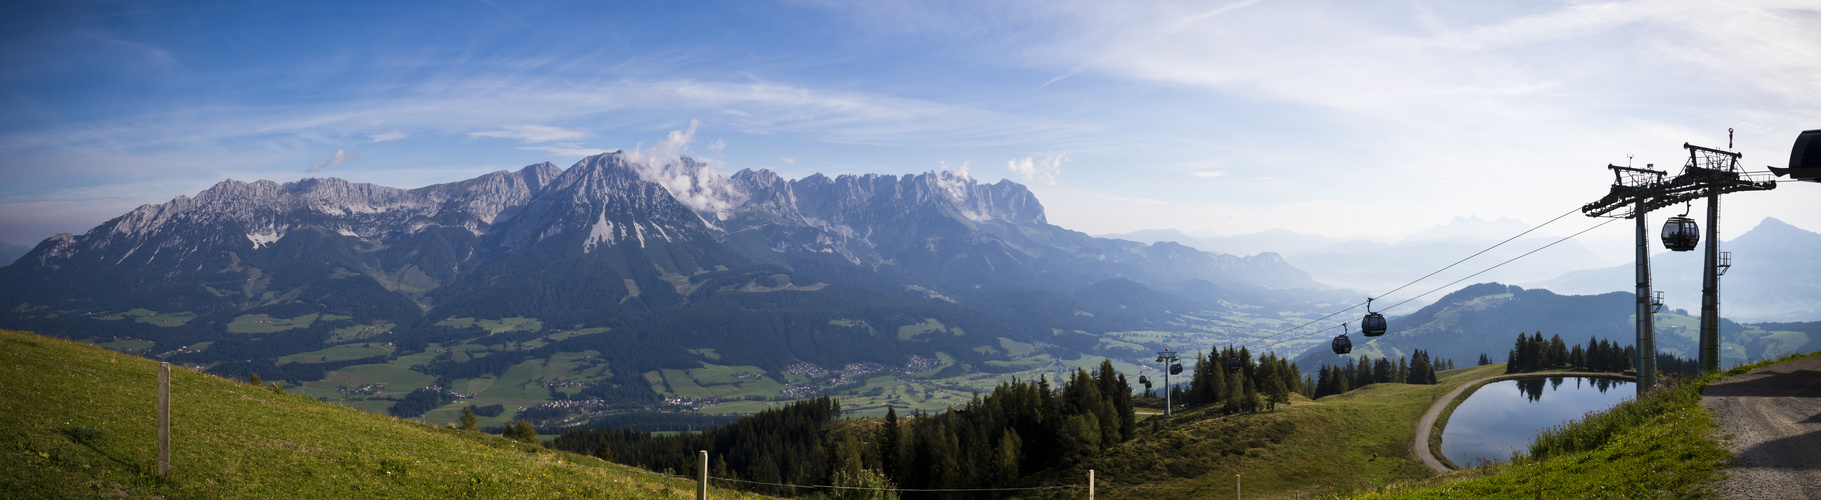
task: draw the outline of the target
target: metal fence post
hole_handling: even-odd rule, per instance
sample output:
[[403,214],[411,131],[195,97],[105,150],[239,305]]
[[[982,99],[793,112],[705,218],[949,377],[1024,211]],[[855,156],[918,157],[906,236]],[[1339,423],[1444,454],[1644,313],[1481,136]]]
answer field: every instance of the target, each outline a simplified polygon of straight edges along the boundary
[[169,450],[170,446],[170,363],[160,363],[158,375],[157,411],[157,419],[158,473],[160,477],[168,477],[170,462]]
[[705,449],[699,452],[699,470],[697,494],[697,500],[707,500],[708,472],[708,453]]

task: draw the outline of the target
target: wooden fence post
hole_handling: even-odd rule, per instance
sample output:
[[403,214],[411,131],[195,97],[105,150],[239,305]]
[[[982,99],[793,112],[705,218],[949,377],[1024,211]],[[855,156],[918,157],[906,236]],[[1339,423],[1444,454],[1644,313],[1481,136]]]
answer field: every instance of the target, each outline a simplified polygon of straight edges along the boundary
[[158,473],[160,477],[167,477],[170,466],[170,363],[160,363],[158,378],[157,409],[157,419]]
[[1093,500],[1095,497],[1095,475],[1094,470],[1090,469],[1088,472],[1089,500]]
[[708,453],[705,449],[699,452],[699,472],[697,494],[697,500],[707,500],[708,474]]

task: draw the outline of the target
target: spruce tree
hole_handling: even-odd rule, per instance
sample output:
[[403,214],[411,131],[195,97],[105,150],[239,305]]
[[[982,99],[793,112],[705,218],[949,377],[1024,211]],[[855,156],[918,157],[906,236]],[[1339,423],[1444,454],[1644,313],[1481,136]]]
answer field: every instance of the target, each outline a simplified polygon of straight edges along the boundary
[[462,416],[460,417],[461,423],[461,429],[466,430],[476,430],[478,422],[478,417],[473,411],[472,405],[470,405],[465,407]]
[[[610,439],[603,438],[592,453],[592,455],[602,460],[611,462],[613,458]],[[725,469],[725,462],[720,462],[721,467]]]
[[883,471],[888,477],[901,478],[899,471],[900,444],[901,436],[897,418],[894,407],[888,405],[888,410],[883,425],[878,429],[876,437]]

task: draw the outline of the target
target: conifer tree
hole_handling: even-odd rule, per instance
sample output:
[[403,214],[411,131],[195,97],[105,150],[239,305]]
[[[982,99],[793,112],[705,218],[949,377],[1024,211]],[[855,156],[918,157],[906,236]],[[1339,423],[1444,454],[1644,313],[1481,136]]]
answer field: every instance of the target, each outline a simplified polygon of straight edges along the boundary
[[894,407],[888,405],[888,410],[884,422],[878,430],[875,440],[878,445],[883,472],[889,477],[899,477],[900,461],[900,436],[899,423]]
[[[608,439],[603,439],[591,454],[594,456],[605,461],[612,461],[613,457],[610,442]],[[725,467],[725,462],[719,462],[724,469]]]
[[466,430],[476,430],[478,422],[478,417],[473,411],[472,405],[470,405],[465,407],[462,416],[460,417],[461,423],[461,429]]
[[1015,429],[1008,429],[1002,436],[998,444],[994,463],[1000,484],[1010,484],[1018,478],[1020,474],[1019,464],[1021,455],[1022,442]]

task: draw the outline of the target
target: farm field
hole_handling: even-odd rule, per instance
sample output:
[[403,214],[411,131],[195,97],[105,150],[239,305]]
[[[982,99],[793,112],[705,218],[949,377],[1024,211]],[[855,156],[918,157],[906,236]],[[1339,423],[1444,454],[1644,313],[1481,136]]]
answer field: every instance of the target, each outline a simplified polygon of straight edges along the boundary
[[391,345],[367,343],[351,343],[336,346],[317,351],[286,356],[278,358],[280,363],[315,363],[341,361],[366,358],[376,356],[388,355],[396,351]]
[[320,318],[318,314],[307,314],[291,318],[277,318],[262,314],[250,314],[240,316],[226,326],[226,330],[231,333],[241,333],[254,334],[279,332],[295,328],[307,328]]
[[183,311],[172,313],[159,313],[145,308],[136,308],[124,312],[108,315],[100,316],[96,319],[115,321],[131,318],[136,322],[166,327],[182,326],[197,316],[193,312]]

